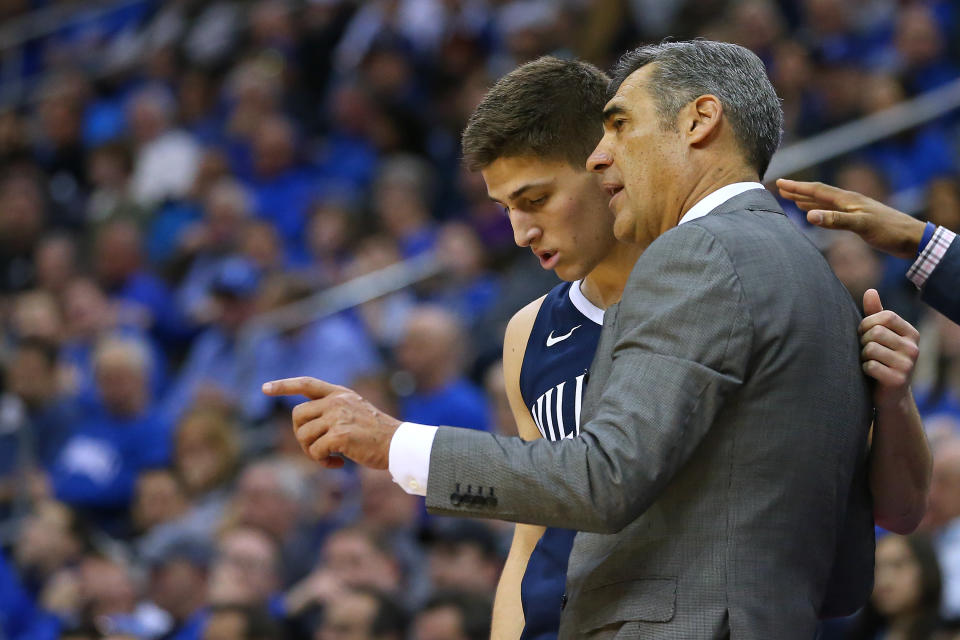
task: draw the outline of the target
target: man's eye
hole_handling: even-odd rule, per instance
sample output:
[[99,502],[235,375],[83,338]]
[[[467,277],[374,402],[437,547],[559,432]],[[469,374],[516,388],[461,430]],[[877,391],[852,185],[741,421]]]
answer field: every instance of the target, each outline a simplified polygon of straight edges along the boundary
[[530,204],[536,206],[542,205],[546,201],[548,196],[545,195],[533,200],[530,201]]
[[613,121],[613,127],[616,131],[620,131],[623,127],[625,123],[625,119],[617,119]]

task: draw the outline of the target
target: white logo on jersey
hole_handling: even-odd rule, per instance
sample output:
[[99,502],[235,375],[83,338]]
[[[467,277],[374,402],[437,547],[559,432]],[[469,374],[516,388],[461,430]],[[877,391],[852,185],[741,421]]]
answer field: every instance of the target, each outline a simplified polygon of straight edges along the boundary
[[571,329],[568,333],[562,335],[555,338],[553,336],[553,331],[551,331],[546,340],[546,346],[550,347],[570,337],[575,330],[582,325],[577,325]]
[[[574,402],[575,429],[566,433],[563,418],[563,397],[566,381],[549,390],[538,398],[536,404],[530,407],[531,414],[538,429],[543,437],[552,441],[558,441],[565,438],[573,438],[579,435],[580,429],[580,419],[583,385],[586,373],[576,376],[576,386]],[[554,392],[556,396],[554,405]],[[554,415],[557,419],[555,424]]]

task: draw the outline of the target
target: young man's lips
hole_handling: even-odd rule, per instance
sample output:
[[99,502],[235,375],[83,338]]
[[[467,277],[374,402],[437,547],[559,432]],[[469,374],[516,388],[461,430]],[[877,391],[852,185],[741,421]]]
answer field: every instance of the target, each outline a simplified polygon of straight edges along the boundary
[[555,267],[558,261],[558,252],[548,253],[537,254],[541,267],[546,270],[550,270]]

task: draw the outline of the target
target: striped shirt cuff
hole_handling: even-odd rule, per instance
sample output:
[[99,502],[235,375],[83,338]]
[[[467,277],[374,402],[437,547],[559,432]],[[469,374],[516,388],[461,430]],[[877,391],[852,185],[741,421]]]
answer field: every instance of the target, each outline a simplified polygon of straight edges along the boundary
[[931,274],[945,254],[948,248],[956,236],[955,233],[941,226],[934,232],[933,236],[921,252],[919,256],[907,271],[906,277],[915,284],[918,289],[922,288]]

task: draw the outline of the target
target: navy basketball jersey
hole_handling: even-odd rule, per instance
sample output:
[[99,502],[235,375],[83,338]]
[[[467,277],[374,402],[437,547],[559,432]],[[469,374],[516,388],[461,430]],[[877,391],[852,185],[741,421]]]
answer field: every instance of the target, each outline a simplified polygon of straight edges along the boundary
[[[578,282],[559,284],[544,298],[529,336],[522,363],[519,382],[522,398],[542,436],[552,441],[579,436],[581,403],[589,369],[599,340],[604,312],[584,298]],[[569,555],[572,548],[575,531],[548,527],[530,556],[521,586],[521,597],[525,620],[522,640],[544,640],[557,637]]]

